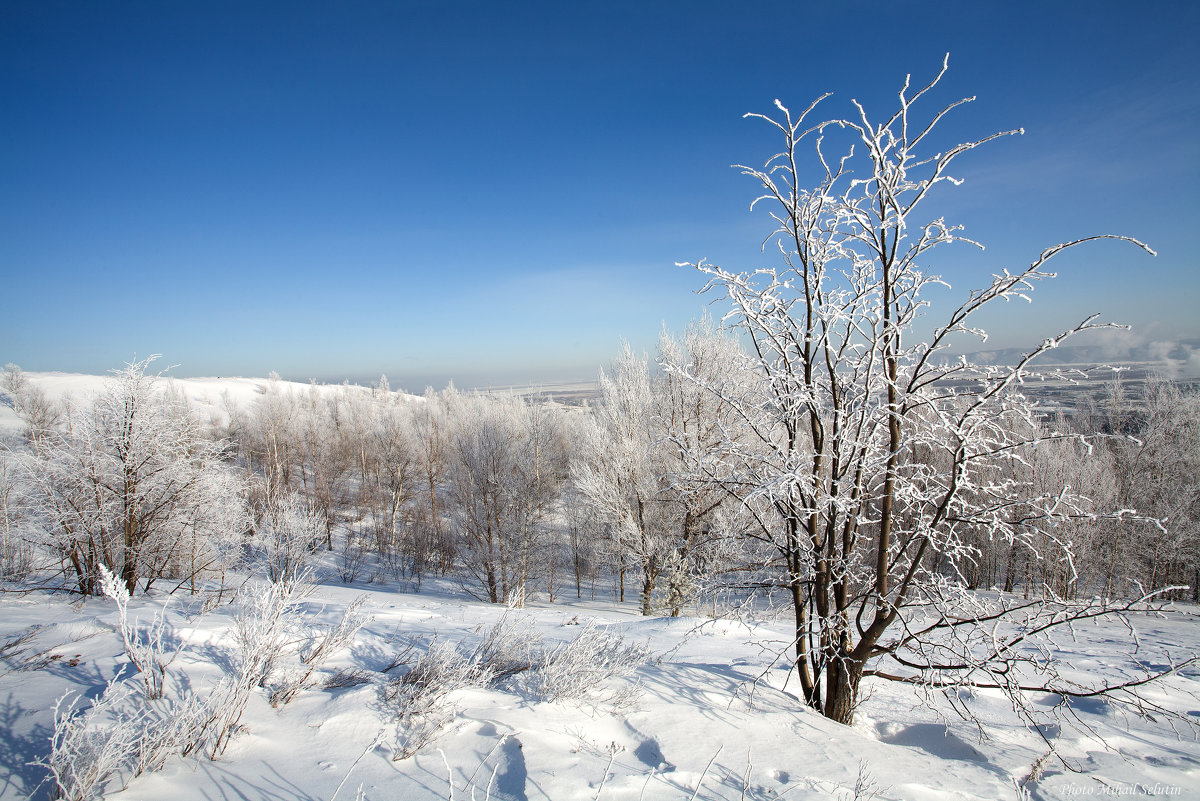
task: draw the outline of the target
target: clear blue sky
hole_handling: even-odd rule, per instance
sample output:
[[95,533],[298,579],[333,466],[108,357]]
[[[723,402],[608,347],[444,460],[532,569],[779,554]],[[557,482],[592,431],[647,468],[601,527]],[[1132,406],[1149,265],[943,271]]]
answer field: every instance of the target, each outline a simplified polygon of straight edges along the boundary
[[264,375],[335,380],[388,374],[394,385],[511,383],[589,377],[616,353],[621,338],[648,349],[663,323],[677,330],[704,308],[699,276],[673,264],[703,258],[731,267],[757,267],[767,221],[747,211],[756,188],[727,165],[762,162],[777,146],[765,127],[740,115],[770,109],[775,97],[796,108],[831,90],[827,114],[845,114],[852,96],[885,115],[905,74],[928,78],[948,50],[952,66],[937,99],[980,96],[947,125],[948,135],[967,137],[1023,126],[1028,131],[963,159],[964,187],[943,194],[945,213],[990,247],[983,261],[967,253],[944,269],[959,289],[978,285],[988,270],[1021,265],[1057,241],[1105,231],[1138,236],[1161,252],[1156,260],[1118,245],[1098,245],[1058,264],[1063,277],[1031,306],[993,323],[993,347],[1022,345],[1096,310],[1134,325],[1145,342],[1200,338],[1198,239],[1200,228],[1200,3],[1192,2],[682,2],[44,2],[0,0],[0,358],[31,370],[101,372],[138,356],[161,352],[179,375]]

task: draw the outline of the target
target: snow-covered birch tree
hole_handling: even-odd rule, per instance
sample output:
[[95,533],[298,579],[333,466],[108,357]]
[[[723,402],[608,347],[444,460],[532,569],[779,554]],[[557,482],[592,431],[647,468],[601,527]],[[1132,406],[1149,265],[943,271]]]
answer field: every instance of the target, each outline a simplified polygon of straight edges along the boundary
[[[1119,521],[1105,528],[1087,565],[1095,576],[1095,589],[1106,595],[1125,594],[1132,588],[1160,589],[1185,586],[1193,601],[1200,599],[1200,393],[1185,391],[1162,376],[1152,375],[1138,387],[1115,381],[1103,403],[1089,412],[1090,423],[1098,429],[1115,435],[1104,439],[1106,455],[1114,461],[1115,493],[1122,505],[1138,509],[1146,519]],[[1171,593],[1183,595],[1182,588]]]
[[621,558],[628,556],[641,573],[641,609],[645,616],[653,612],[653,593],[668,564],[673,509],[664,502],[665,477],[668,469],[663,456],[661,427],[657,426],[647,357],[634,353],[626,344],[610,375],[602,373],[600,377],[601,398],[591,420],[581,425],[577,445],[580,457],[572,464],[572,480],[582,496],[599,517],[607,522]]
[[1091,236],[1051,247],[1021,270],[1000,270],[946,311],[926,334],[916,323],[933,310],[927,299],[931,287],[948,285],[927,268],[932,252],[957,242],[973,245],[959,227],[940,218],[920,223],[916,215],[931,192],[959,182],[951,171],[960,157],[1011,130],[933,152],[930,145],[939,123],[968,97],[926,114],[920,110],[946,71],[946,64],[923,89],[903,83],[897,111],[878,122],[856,101],[850,118],[810,122],[824,96],[796,115],[778,102],[776,116],[748,115],[777,129],[784,147],[761,167],[739,167],[763,189],[753,207],[768,207],[777,228],[768,239],[779,263],[747,273],[699,262],[693,265],[707,277],[705,291],[723,296],[730,308],[724,319],[747,343],[739,381],[689,377],[733,408],[745,427],[697,454],[697,471],[740,500],[756,521],[745,533],[774,551],[774,581],[789,597],[795,622],[791,658],[805,702],[835,721],[851,723],[864,676],[884,678],[936,688],[995,687],[1009,692],[1017,709],[1031,712],[1023,691],[1043,688],[1068,698],[1104,693],[1138,707],[1135,687],[1147,676],[1134,665],[1131,681],[1102,686],[1067,676],[1053,659],[1053,647],[1034,646],[1070,622],[1138,609],[1139,603],[1071,602],[1048,593],[1032,600],[970,591],[964,575],[978,553],[970,537],[980,534],[1072,569],[1072,549],[1057,527],[1064,521],[1097,516],[1079,487],[1039,488],[1028,471],[1009,470],[1011,460],[1029,460],[1035,444],[1060,435],[1042,428],[1034,403],[1018,391],[1034,357],[1077,334],[1103,325],[1092,316],[1042,343],[1012,368],[978,365],[948,355],[982,332],[975,324],[977,313],[1000,302],[1026,298],[1039,281],[1053,277],[1046,264],[1065,250],[1095,239],[1120,239],[1150,249],[1126,236]]
[[663,372],[652,385],[656,417],[662,436],[654,445],[662,449],[666,472],[665,500],[674,506],[667,562],[667,606],[672,616],[679,616],[684,604],[694,599],[703,584],[712,582],[727,569],[741,569],[743,565],[723,565],[723,546],[730,513],[737,511],[724,489],[703,475],[704,455],[742,430],[734,407],[719,394],[705,388],[715,384],[736,381],[740,351],[737,341],[720,331],[707,316],[690,324],[681,339],[663,331],[658,343],[657,362]]
[[26,425],[25,438],[32,443],[36,443],[40,438],[53,431],[62,422],[63,412],[61,406],[50,399],[41,388],[31,382],[18,365],[8,363],[0,374],[0,388],[17,415]]

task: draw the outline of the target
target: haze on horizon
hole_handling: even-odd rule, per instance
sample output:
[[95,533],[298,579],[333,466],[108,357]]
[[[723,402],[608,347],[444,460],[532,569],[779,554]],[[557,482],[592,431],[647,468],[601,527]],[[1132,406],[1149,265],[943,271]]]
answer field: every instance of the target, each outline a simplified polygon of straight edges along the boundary
[[1039,288],[1032,303],[988,320],[990,348],[1024,347],[1095,312],[1136,329],[1097,343],[1119,357],[1132,351],[1187,353],[1200,346],[1200,268],[1192,242],[1198,208],[1200,93],[1200,6],[1165,2],[1149,13],[1118,2],[925,4],[915,10],[869,4],[705,3],[369,3],[334,9],[316,4],[4,4],[0,11],[0,285],[7,301],[0,322],[0,359],[28,370],[97,373],[157,352],[178,376],[230,375],[363,380],[386,372],[393,386],[523,384],[589,379],[628,342],[649,351],[663,325],[678,331],[707,308],[699,275],[674,263],[700,259],[748,270],[771,258],[758,248],[771,226],[747,209],[756,187],[728,164],[760,164],[780,147],[768,128],[741,115],[771,111],[775,97],[797,109],[829,90],[826,114],[846,115],[855,97],[877,116],[887,114],[906,72],[925,80],[952,54],[936,105],[977,94],[943,126],[949,136],[967,138],[1023,126],[1027,134],[993,143],[962,159],[963,187],[942,191],[939,210],[989,247],[982,255],[959,249],[937,268],[963,293],[1005,266],[1024,265],[1049,245],[1101,232],[1136,236],[1159,251],[1156,259],[1116,245],[1092,245],[1058,261],[1059,280]]

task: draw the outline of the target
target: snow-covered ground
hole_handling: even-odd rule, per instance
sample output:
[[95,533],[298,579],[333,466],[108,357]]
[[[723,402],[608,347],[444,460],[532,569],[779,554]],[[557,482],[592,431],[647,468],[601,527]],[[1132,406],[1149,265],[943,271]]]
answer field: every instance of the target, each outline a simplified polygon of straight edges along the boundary
[[[838,726],[802,706],[785,686],[786,670],[771,666],[771,651],[785,637],[786,621],[641,618],[632,603],[556,601],[507,612],[510,622],[527,621],[547,642],[568,641],[594,619],[600,627],[617,627],[628,643],[647,643],[654,656],[633,675],[641,694],[630,707],[599,701],[538,701],[516,681],[457,690],[448,697],[456,712],[440,736],[409,759],[394,760],[398,735],[395,708],[383,699],[382,687],[407,668],[386,669],[395,654],[415,642],[410,659],[435,641],[471,650],[506,610],[466,599],[447,584],[416,594],[370,585],[319,585],[298,610],[308,625],[334,624],[352,599],[364,595],[372,620],[321,671],[358,670],[367,683],[350,687],[305,689],[288,705],[272,709],[263,690],[256,690],[241,721],[243,729],[220,759],[172,757],[161,771],[133,779],[123,792],[115,784],[106,798],[131,800],[302,799],[466,799],[491,799],[853,799],[904,799],[1018,799],[1015,785],[1049,750],[1041,735],[1021,728],[1001,696],[981,692],[974,703],[988,726],[985,734],[901,685],[871,682],[854,727]],[[53,797],[43,769],[28,764],[48,754],[53,703],[68,690],[94,698],[121,669],[136,683],[123,654],[112,601],[34,592],[0,596],[0,645],[33,626],[38,632],[0,665],[0,800]],[[1050,758],[1040,779],[1028,785],[1034,800],[1124,795],[1200,798],[1200,748],[1185,730],[1181,740],[1166,722],[1132,718],[1097,700],[1076,709],[1090,732],[1051,726],[1041,732],[1077,772]],[[169,670],[168,684],[204,693],[233,664],[232,610],[226,602],[199,616],[200,596],[178,596],[168,605],[172,634],[184,648]],[[1081,629],[1066,658],[1089,670],[1106,671],[1106,657],[1129,632],[1108,624]],[[1200,643],[1198,621],[1182,612],[1143,621],[1140,633],[1146,648]],[[1193,669],[1149,691],[1154,700],[1193,717],[1200,716],[1200,671]],[[162,605],[163,595],[133,598],[130,614],[148,622]],[[631,684],[627,678],[597,685],[604,696]]]

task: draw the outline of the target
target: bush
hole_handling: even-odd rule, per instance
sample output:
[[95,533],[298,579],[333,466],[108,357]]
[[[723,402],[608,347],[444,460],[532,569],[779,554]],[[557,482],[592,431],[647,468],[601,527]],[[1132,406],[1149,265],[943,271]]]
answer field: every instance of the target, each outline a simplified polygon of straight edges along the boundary
[[494,686],[513,680],[518,690],[541,701],[571,701],[627,707],[641,691],[637,683],[612,690],[604,686],[609,680],[628,677],[651,657],[647,645],[629,645],[619,630],[589,622],[567,643],[548,649],[527,618],[514,616],[508,609],[471,652],[465,652],[445,643],[432,643],[405,675],[388,683],[384,690],[384,700],[396,707],[401,728],[394,760],[409,758],[434,739],[453,718],[456,711],[448,699],[450,693],[471,686]]
[[190,693],[177,700],[134,700],[132,690],[117,678],[113,679],[87,710],[77,711],[78,697],[64,696],[55,703],[50,755],[35,763],[48,769],[62,798],[72,801],[88,801],[102,797],[107,784],[116,778],[123,790],[132,778],[161,768],[171,755],[190,753],[210,730],[205,722],[210,716],[206,703]]
[[313,675],[333,653],[349,645],[360,630],[372,618],[362,610],[366,598],[360,596],[348,606],[339,623],[327,629],[318,636],[310,638],[300,652],[300,662],[304,667],[297,671],[291,671],[282,678],[272,690],[270,697],[271,705],[277,707],[289,703],[301,689],[310,686]]
[[641,691],[637,684],[614,690],[604,687],[609,680],[629,677],[651,657],[648,647],[642,644],[626,644],[623,634],[615,628],[598,626],[595,621],[589,621],[572,640],[546,652],[537,666],[521,676],[520,683],[523,690],[543,701],[572,701],[610,704],[621,707],[631,704]]
[[163,698],[167,668],[178,655],[179,649],[170,652],[164,642],[168,629],[165,605],[155,617],[153,622],[145,632],[135,630],[136,623],[129,622],[127,606],[130,596],[125,585],[105,565],[99,564],[101,592],[115,603],[118,613],[118,625],[126,655],[142,677],[146,698],[150,700]]
[[490,684],[495,674],[491,669],[446,643],[434,643],[418,658],[410,670],[401,677],[388,683],[384,690],[384,700],[396,706],[401,727],[394,760],[407,759],[433,740],[455,715],[455,710],[448,700],[449,693],[462,688]]
[[544,645],[543,640],[533,629],[532,622],[529,618],[514,614],[511,607],[506,610],[473,651],[470,658],[472,662],[484,666],[491,672],[494,681],[501,681],[509,677],[534,668],[543,659]]

